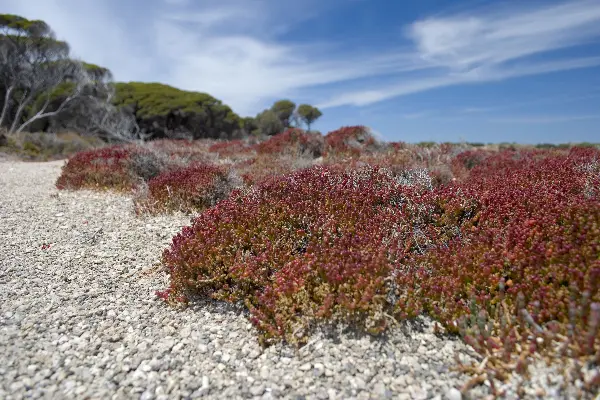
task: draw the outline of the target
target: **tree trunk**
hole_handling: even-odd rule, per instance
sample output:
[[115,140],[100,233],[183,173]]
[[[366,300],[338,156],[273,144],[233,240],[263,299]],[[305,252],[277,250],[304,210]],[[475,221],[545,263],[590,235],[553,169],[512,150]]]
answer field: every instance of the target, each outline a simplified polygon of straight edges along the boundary
[[30,95],[27,96],[23,98],[23,99],[19,105],[9,132],[15,132],[23,111],[26,105],[30,102],[33,97],[31,93]]
[[5,97],[5,99],[1,114],[0,115],[0,127],[2,127],[8,109],[10,104],[10,96],[14,87],[15,86],[10,86],[7,90]]
[[43,107],[32,117],[20,126],[16,131],[16,133],[20,133],[23,129],[35,121],[43,118],[50,117],[54,116],[60,113],[69,102],[77,96],[68,96],[55,111],[44,113],[44,111],[50,102],[47,100]]

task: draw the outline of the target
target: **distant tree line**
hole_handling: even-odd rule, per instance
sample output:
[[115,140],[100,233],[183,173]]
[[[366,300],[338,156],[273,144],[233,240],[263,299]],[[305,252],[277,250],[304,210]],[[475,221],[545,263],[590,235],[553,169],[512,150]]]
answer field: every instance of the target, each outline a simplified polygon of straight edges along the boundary
[[306,126],[307,130],[322,115],[318,109],[307,104],[298,105],[289,100],[281,100],[255,117],[239,117],[231,108],[209,94],[181,90],[164,84],[136,82],[122,83],[114,82],[111,73],[108,69],[71,58],[69,46],[66,42],[58,40],[49,25],[43,21],[26,19],[17,15],[0,14],[0,129],[13,133],[24,131],[56,132],[70,130],[109,139],[132,140],[155,138],[217,138],[228,139],[250,135],[274,135],[290,127]]
[[254,124],[249,131],[257,131],[266,135],[274,135],[283,131],[291,127],[301,127],[305,125],[307,130],[310,130],[311,125],[322,115],[321,111],[317,108],[307,104],[302,104],[297,107],[295,103],[285,98],[274,103],[272,107],[258,114],[254,120],[248,123]]

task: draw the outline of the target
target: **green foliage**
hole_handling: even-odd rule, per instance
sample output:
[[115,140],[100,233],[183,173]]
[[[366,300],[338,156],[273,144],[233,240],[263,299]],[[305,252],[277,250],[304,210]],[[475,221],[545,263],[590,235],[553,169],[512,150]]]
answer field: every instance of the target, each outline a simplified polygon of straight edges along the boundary
[[114,104],[133,113],[141,128],[149,132],[155,132],[155,137],[162,137],[169,136],[169,132],[176,131],[182,131],[189,132],[195,139],[202,138],[218,138],[222,133],[230,136],[242,127],[241,118],[232,111],[230,107],[210,95],[205,93],[185,91],[166,85],[158,83],[128,82],[130,83],[115,83],[116,94]]
[[435,146],[436,144],[436,142],[430,141],[422,141],[417,143],[417,146],[427,148],[431,148]]
[[48,33],[50,30],[49,26],[43,21],[39,20],[29,20],[20,16],[15,15],[11,14],[0,14],[0,28],[9,29],[22,32],[31,35],[39,36]]
[[10,134],[7,136],[4,144],[0,141],[0,151],[5,152],[26,160],[40,160],[45,161],[59,159],[63,159],[78,152],[89,150],[103,145],[102,141],[93,137],[87,137],[79,135],[73,132],[63,132],[56,134],[42,132],[36,133],[26,132],[22,132],[18,134]]
[[252,133],[258,129],[258,127],[256,119],[252,117],[244,117],[240,122],[241,128],[247,133]]
[[9,14],[0,14],[0,45],[4,46],[8,45],[9,52],[14,51],[21,53],[33,49],[43,52],[54,51],[58,54],[66,55],[70,51],[67,42],[56,40],[54,33],[46,22],[39,20],[29,20],[20,16]]
[[[158,83],[131,82],[127,83],[115,83],[116,93],[115,105],[120,106],[129,106],[135,108],[137,116],[141,118],[160,116],[165,116],[177,110],[186,113],[202,113],[206,112],[207,107],[221,107],[228,108],[227,106],[223,106],[221,102],[208,94],[204,93],[184,91],[170,86]],[[228,117],[233,121],[239,118],[229,110],[230,114]]]
[[77,64],[69,59],[69,45],[65,42],[56,40],[54,33],[45,22],[36,20],[32,21],[10,14],[1,14],[0,19],[0,47],[4,56],[0,71],[1,76],[0,91],[12,90],[11,94],[2,105],[3,113],[1,124],[6,124],[11,132],[19,131],[28,125],[29,116],[37,110],[35,103],[37,98],[43,94],[53,90],[55,85],[62,80],[66,81],[74,77],[72,66]]
[[[46,101],[48,101],[50,105],[59,102],[67,97],[72,94],[75,88],[75,84],[72,82],[63,82],[47,92],[41,93],[37,96],[29,107],[27,107],[27,117],[33,116],[36,112],[42,108]],[[56,107],[49,107],[52,109]]]
[[32,156],[36,156],[40,154],[41,149],[33,143],[29,141],[26,141],[23,145],[23,151],[27,154]]
[[112,79],[112,72],[108,69],[94,64],[83,62],[82,64],[85,70],[92,78],[92,79],[97,80]]
[[322,112],[317,108],[307,104],[303,104],[298,107],[297,112],[299,116],[302,120],[307,126],[307,130],[309,130],[312,123],[322,116]]
[[284,130],[284,125],[278,116],[274,111],[270,110],[265,110],[257,116],[256,120],[258,128],[262,134],[271,136],[280,133]]
[[271,109],[277,116],[280,120],[285,128],[290,127],[290,119],[296,107],[296,104],[290,100],[286,99],[276,101],[271,108]]

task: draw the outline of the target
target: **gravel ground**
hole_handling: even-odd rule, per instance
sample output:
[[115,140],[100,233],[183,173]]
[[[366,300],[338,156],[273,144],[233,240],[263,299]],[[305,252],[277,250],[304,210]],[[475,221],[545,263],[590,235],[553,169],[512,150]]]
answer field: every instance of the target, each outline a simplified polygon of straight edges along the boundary
[[[385,338],[377,339],[345,333],[334,335],[319,334],[298,352],[282,344],[264,350],[259,347],[253,328],[242,311],[212,302],[198,302],[184,311],[170,308],[156,298],[154,292],[167,286],[167,277],[157,266],[158,258],[174,234],[190,221],[186,216],[134,217],[130,198],[112,194],[88,192],[58,192],[53,185],[64,162],[34,163],[2,161],[0,169],[0,399],[36,398],[151,399],[205,398],[378,399],[461,399],[458,388],[469,378],[451,370],[456,352],[464,360],[469,359],[467,347],[461,341],[433,336],[431,322],[425,319],[400,325]],[[472,397],[481,397],[483,392],[475,392]]]

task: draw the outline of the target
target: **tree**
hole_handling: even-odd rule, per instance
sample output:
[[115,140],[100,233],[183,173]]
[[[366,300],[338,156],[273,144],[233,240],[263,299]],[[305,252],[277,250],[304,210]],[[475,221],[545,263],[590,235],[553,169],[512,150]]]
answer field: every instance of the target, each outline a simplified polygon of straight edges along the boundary
[[257,122],[256,118],[250,117],[245,117],[241,119],[240,125],[243,131],[246,135],[252,134],[256,134],[260,132]]
[[6,127],[9,132],[35,129],[44,131],[69,129],[120,140],[136,140],[152,137],[230,138],[239,133],[244,126],[239,116],[219,100],[205,93],[185,91],[156,83],[114,83],[110,72],[105,68],[70,59],[68,44],[57,40],[49,26],[43,21],[31,21],[11,14],[0,14],[0,127]]
[[271,136],[280,133],[285,129],[284,125],[281,121],[278,116],[274,111],[270,110],[265,110],[256,117],[257,125],[260,131],[265,135]]
[[[0,126],[4,125],[6,120],[11,118],[9,132],[19,132],[37,120],[53,116],[59,113],[71,102],[80,95],[84,86],[91,82],[81,63],[68,58],[69,54],[69,47],[67,43],[56,40],[53,32],[45,22],[36,20],[30,21],[24,18],[9,14],[0,14],[0,91],[4,93],[2,109],[0,113]],[[49,111],[50,94],[59,86],[69,81],[72,90],[55,110]],[[47,95],[38,110],[34,114],[29,113],[28,118],[23,120],[23,116],[42,93]]]
[[[84,94],[86,86],[93,85],[81,64],[72,60],[65,60],[46,66],[41,66],[28,77],[25,93],[30,93],[26,96],[22,96],[18,101],[18,105],[10,131],[15,132],[20,132],[33,123],[38,120],[57,116],[78,98]],[[54,108],[49,107],[53,99],[52,92],[63,88],[65,94]],[[36,112],[25,113],[26,117],[23,122],[21,118],[27,108]]]
[[128,110],[124,108],[118,108],[112,103],[115,96],[115,85],[111,83],[100,87],[96,87],[94,92],[84,96],[69,109],[70,115],[63,121],[63,127],[98,136],[106,140],[114,140],[122,142],[127,142],[144,141],[150,138],[152,134],[141,131],[134,115]]
[[277,116],[281,122],[285,129],[290,127],[290,118],[294,112],[295,108],[296,108],[296,104],[290,100],[284,99],[285,100],[280,100],[274,103],[271,109]]
[[296,112],[301,120],[307,125],[307,130],[310,131],[310,127],[312,123],[322,116],[321,111],[317,108],[307,104],[303,104],[298,107]]
[[231,137],[237,133],[241,127],[241,118],[233,112],[231,108],[207,93],[185,91],[167,85],[156,83],[133,82],[123,83],[115,83],[116,92],[113,103],[117,108],[126,110],[134,116],[142,132],[156,138],[168,137],[172,138],[181,137],[192,137],[193,139]]
[[[86,83],[75,90],[76,83],[66,80],[50,91],[40,94],[28,109],[28,114],[26,118],[31,118],[43,109],[52,114],[46,119],[33,119],[28,127],[40,131],[50,131],[71,130],[87,135],[94,135],[104,139],[129,142],[148,139],[150,135],[142,133],[132,112],[126,109],[117,107],[113,103],[116,96],[116,91],[111,72],[108,69],[87,63],[79,63],[86,77]],[[78,95],[75,101],[66,101],[75,91]]]

